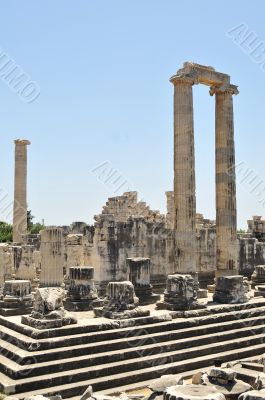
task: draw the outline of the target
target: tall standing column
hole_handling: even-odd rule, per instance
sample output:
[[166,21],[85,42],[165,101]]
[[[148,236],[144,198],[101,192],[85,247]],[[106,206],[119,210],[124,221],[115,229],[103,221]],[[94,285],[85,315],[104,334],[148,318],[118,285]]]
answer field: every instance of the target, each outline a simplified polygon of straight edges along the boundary
[[196,209],[195,184],[195,168],[194,145],[193,99],[192,88],[194,80],[189,77],[175,75],[170,80],[174,85],[174,225],[176,237],[176,272],[195,275],[196,271],[196,239],[195,235]]
[[237,256],[237,220],[236,197],[235,160],[234,132],[233,113],[233,101],[232,94],[238,94],[237,86],[231,85],[223,90],[219,89],[212,89],[210,93],[215,93],[216,103],[216,120],[215,124],[216,134],[216,263],[216,277],[223,276],[234,275],[238,275]]
[[14,141],[15,145],[15,168],[14,197],[13,220],[13,242],[22,242],[22,235],[27,234],[27,146],[31,143],[27,140],[23,140],[19,139]]

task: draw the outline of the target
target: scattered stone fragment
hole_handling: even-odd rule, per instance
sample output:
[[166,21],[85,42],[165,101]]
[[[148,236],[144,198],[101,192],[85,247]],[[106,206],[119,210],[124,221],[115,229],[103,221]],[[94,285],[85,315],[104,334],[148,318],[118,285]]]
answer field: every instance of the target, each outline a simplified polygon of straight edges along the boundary
[[[36,395],[34,396],[27,397],[23,400],[48,400],[51,398],[40,395]],[[61,399],[61,396],[57,396],[60,397]]]
[[157,379],[156,379],[153,381],[151,383],[148,387],[154,392],[163,393],[167,387],[172,386],[178,385],[182,385],[183,383],[183,377],[180,375],[176,375],[170,374],[172,375],[164,375]]
[[265,374],[262,372],[258,372],[254,370],[248,368],[244,368],[241,364],[238,364],[231,368],[236,372],[238,378],[249,384],[255,389],[259,387],[261,388],[264,383],[265,379]]
[[235,380],[236,376],[236,372],[230,369],[226,368],[219,368],[215,367],[210,370],[208,374],[208,377],[212,379],[212,381],[215,381],[221,384],[226,384],[230,382]]
[[80,400],[87,400],[91,398],[92,398],[93,392],[92,386],[89,386],[85,391],[81,397],[80,396]]
[[265,390],[252,390],[247,392],[246,392],[242,394],[239,396],[238,400],[265,400]]
[[265,388],[265,373],[259,373],[255,381],[253,387],[254,385],[254,389],[260,390]]
[[168,387],[165,391],[163,397],[164,400],[225,400],[225,396],[221,393],[214,387],[209,387],[202,385],[195,385],[191,384],[189,385],[179,385]]
[[76,318],[65,311],[63,307],[63,300],[65,296],[65,292],[64,289],[57,287],[48,287],[46,288],[40,288],[36,290],[32,313],[28,316],[22,316],[21,322],[26,325],[28,325],[37,329],[48,329],[61,327],[65,325],[74,324],[77,322]]
[[260,285],[265,284],[265,265],[258,265],[254,267],[254,271],[252,275],[251,276],[252,284],[254,288],[256,285]]
[[201,371],[199,372],[198,372],[192,376],[192,384],[197,385],[203,384],[203,377],[206,373],[206,371]]
[[240,380],[236,379],[236,373],[230,369],[226,368],[220,368],[214,367],[202,375],[202,383],[207,386],[214,386],[217,390],[217,391],[221,393],[225,396],[226,400],[237,400],[239,395],[243,393],[252,389],[250,385]]

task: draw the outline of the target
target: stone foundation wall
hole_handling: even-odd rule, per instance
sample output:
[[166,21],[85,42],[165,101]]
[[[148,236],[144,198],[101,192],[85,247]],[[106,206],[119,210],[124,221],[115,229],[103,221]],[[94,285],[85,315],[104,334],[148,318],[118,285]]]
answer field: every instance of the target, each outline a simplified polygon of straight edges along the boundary
[[[68,269],[72,266],[93,266],[95,270],[95,281],[105,287],[107,282],[115,280],[121,281],[126,279],[126,258],[145,257],[150,258],[151,280],[157,291],[162,291],[165,285],[167,275],[175,272],[174,235],[173,225],[174,215],[173,192],[166,192],[168,210],[166,216],[150,209],[143,201],[137,201],[137,192],[127,192],[120,196],[109,198],[101,214],[95,217],[95,225],[88,225],[83,222],[75,222],[70,226],[61,227],[62,235],[62,242],[60,246],[60,267],[62,271],[62,276],[67,275]],[[0,285],[7,279],[11,278],[35,280],[39,275],[45,244],[41,244],[40,235],[25,235],[23,245],[15,246],[8,244],[0,244]],[[259,217],[255,217],[248,221],[248,233],[238,234],[238,260],[240,274],[250,277],[256,265],[265,264],[265,222]],[[205,287],[209,283],[213,281],[216,262],[216,235],[215,222],[204,218],[202,214],[196,214],[196,223],[197,267],[201,287]],[[50,267],[46,264],[45,268]]]
[[10,250],[10,246],[9,245],[5,243],[1,243],[0,246],[0,287],[3,287],[5,280],[10,279],[12,276],[14,268],[13,267],[13,263],[12,254]]
[[126,262],[126,258],[145,257],[151,258],[151,282],[158,283],[161,281],[161,277],[165,280],[168,273],[174,269],[174,243],[171,229],[166,228],[165,222],[158,224],[148,222],[143,218],[130,218],[124,222],[117,222],[110,216],[102,215],[97,221],[95,228],[94,244],[92,262],[95,269],[95,277],[96,281],[109,281],[116,280],[120,281],[125,280],[127,275]]
[[239,271],[240,274],[250,278],[253,272],[256,265],[265,265],[265,242],[261,242],[257,239],[252,237],[240,237],[238,240],[238,249]]
[[251,236],[256,238],[260,241],[265,241],[265,221],[264,219],[263,221],[261,216],[253,216],[252,219],[247,221],[248,227],[248,233],[252,235]]

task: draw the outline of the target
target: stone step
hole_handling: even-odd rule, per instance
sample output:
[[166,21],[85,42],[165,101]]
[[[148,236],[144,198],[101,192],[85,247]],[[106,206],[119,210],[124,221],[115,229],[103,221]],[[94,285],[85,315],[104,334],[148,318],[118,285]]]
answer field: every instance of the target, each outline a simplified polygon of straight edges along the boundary
[[20,375],[16,385],[21,390],[25,390],[30,382],[31,389],[36,389],[71,383],[75,383],[87,379],[88,375],[90,379],[106,376],[104,377],[108,377],[113,374],[134,371],[150,367],[156,365],[161,365],[171,363],[178,362],[199,356],[205,356],[224,351],[239,349],[250,346],[258,345],[264,338],[264,334],[249,336],[251,337],[236,339],[234,338],[227,341],[204,345],[191,348],[174,351],[162,351],[158,354],[149,354],[142,356],[140,351],[134,359],[123,360],[123,353],[116,361],[112,362],[102,359],[102,364],[98,365],[89,365],[84,367],[78,368],[78,364],[71,363],[72,369],[64,370],[62,363],[57,364],[56,372],[50,372],[48,365],[43,371],[47,374],[35,377],[28,376],[27,373],[32,371],[31,369],[24,371],[24,375]]
[[[147,388],[152,382],[153,384],[153,379],[148,380],[135,383],[131,383],[130,385],[119,386],[118,388],[112,388],[96,392],[97,395],[105,395],[118,396],[123,392],[131,392],[136,390],[143,389]],[[201,371],[201,367],[200,369],[186,371],[181,373],[181,375],[184,379],[185,380],[189,379],[195,374]],[[79,397],[75,396],[67,400],[79,400]],[[204,371],[210,369],[208,368],[204,368]]]
[[[250,333],[249,326],[240,330],[234,330],[218,334],[207,334],[202,336],[177,340],[173,340],[163,343],[153,343],[149,345],[144,345],[124,350],[113,351],[97,354],[80,356],[77,358],[69,358],[60,361],[59,370],[64,371],[71,370],[74,366],[79,369],[81,368],[113,363],[114,362],[129,360],[141,357],[147,357],[152,355],[161,354],[166,357],[168,353],[174,352],[174,357],[176,357],[178,351],[182,351],[177,356],[182,357],[184,351],[189,348],[195,348],[207,353],[207,348],[199,347],[206,345],[213,345],[219,342],[225,342],[230,345],[229,341],[241,338],[249,337]],[[0,371],[5,373],[10,377],[14,379],[20,379],[25,377],[38,376],[52,373],[58,372],[58,360],[41,363],[35,363],[36,361],[32,358],[32,364],[24,366],[20,366],[16,363],[8,364],[8,360],[4,356],[0,356]],[[251,338],[255,336],[263,337],[265,330],[264,325],[255,327],[251,327]]]
[[[136,390],[139,391],[139,389],[144,389],[148,387],[153,381],[153,379],[148,380],[134,383],[127,385],[120,386],[115,389],[116,388],[110,388],[105,390],[94,392],[94,394],[101,395],[105,395],[118,396],[123,392],[131,392]],[[201,371],[201,369],[197,369],[199,370],[191,370],[181,373],[181,375],[184,379],[188,379],[192,377],[195,374]],[[66,400],[80,400],[80,396],[76,396],[74,397],[69,398]],[[24,396],[27,397],[31,395],[31,391],[27,393],[23,393]],[[203,369],[207,371],[208,368]]]
[[[93,325],[69,327],[60,328],[60,333],[53,335],[53,330],[37,333],[30,328],[15,323],[11,319],[1,328],[0,353],[0,385],[6,393],[31,391],[35,392],[61,389],[65,397],[78,395],[87,388],[83,382],[95,382],[94,390],[105,390],[106,383],[110,382],[110,388],[155,378],[164,373],[172,373],[168,368],[180,368],[181,372],[208,366],[212,364],[212,357],[214,353],[216,358],[223,358],[219,355],[227,354],[226,361],[257,355],[264,352],[263,343],[265,335],[264,329],[265,315],[265,299],[237,307],[219,306],[215,314],[206,312],[206,316],[198,316],[195,311],[191,311],[188,318],[181,318],[169,321],[153,320],[149,323],[124,327],[121,320],[117,327],[116,320],[97,325],[93,321],[88,321]],[[205,365],[191,364],[195,358],[204,360]],[[124,376],[121,383],[116,376]],[[131,319],[129,323],[136,324]],[[14,331],[13,325],[18,325]],[[127,382],[125,376],[130,376]],[[101,325],[102,330],[98,331]]]
[[[11,319],[0,317],[0,325],[25,336],[40,340],[41,339],[49,339],[64,336],[73,337],[90,333],[100,333],[104,334],[104,331],[119,330],[128,327],[128,329],[134,326],[137,330],[139,325],[144,326],[148,329],[157,329],[165,324],[169,324],[172,322],[163,322],[163,318],[170,315],[174,318],[180,318],[179,312],[170,312],[166,314],[159,314],[159,315],[142,318],[135,318],[131,320],[117,321],[104,319],[104,322],[100,322],[95,318],[91,318],[90,324],[86,325],[71,325],[49,330],[38,330],[18,323]],[[209,305],[207,309],[197,310],[191,310],[184,313],[185,318],[182,318],[183,323],[187,322],[191,319],[203,317],[207,318],[219,314],[230,314],[230,318],[233,319],[233,315],[239,312],[249,312],[253,309],[261,308],[265,308],[265,298],[256,298],[256,299],[244,304]]]
[[241,364],[243,368],[247,368],[255,371],[264,372],[264,365],[256,362],[245,361],[241,361],[240,364]]
[[252,386],[254,386],[256,379],[258,375],[256,370],[251,370],[253,369],[245,368],[237,365],[231,368],[231,369],[236,372],[237,376],[237,378],[244,381]]
[[[147,381],[142,381],[137,383],[133,383],[129,385],[120,386],[117,388],[112,388],[103,390],[96,392],[97,394],[111,396],[119,396],[120,393],[123,392],[142,391],[141,390],[146,388],[154,381],[151,379]],[[251,368],[256,370],[259,371],[263,370],[263,365],[257,363],[252,361],[256,360],[260,356],[254,356],[252,357],[246,357],[245,356],[244,361],[240,361],[240,365],[246,364],[251,365]],[[184,379],[185,380],[189,379],[195,374],[196,374],[202,370],[200,367],[199,369],[197,369],[186,371],[181,373],[181,375]],[[79,400],[78,396],[74,397],[72,397],[67,400]],[[209,368],[203,368],[204,371],[206,371],[212,367],[207,367]],[[255,363],[256,368],[252,368]]]
[[48,379],[46,388],[38,387],[38,382],[43,383],[35,378],[29,378],[22,381],[16,381],[6,377],[4,374],[0,373],[0,387],[4,393],[10,395],[16,393],[16,398],[23,399],[30,396],[38,394],[42,395],[51,396],[60,393],[64,398],[68,398],[81,395],[90,384],[95,392],[100,391],[105,391],[109,389],[132,384],[139,382],[155,379],[165,374],[176,374],[189,371],[199,370],[213,365],[215,359],[220,359],[224,362],[231,361],[248,357],[252,358],[257,355],[262,354],[265,350],[265,344],[261,343],[260,344],[229,350],[220,351],[204,356],[198,356],[190,359],[186,359],[181,361],[164,363],[158,365],[154,364],[147,368],[135,369],[129,372],[125,371],[119,373],[114,369],[114,374],[108,373],[107,379],[106,376],[94,378],[87,376],[81,381],[75,382],[71,378],[70,372],[65,373],[69,378],[67,383],[61,385],[53,386]]
[[155,323],[148,325],[107,330],[107,331],[77,334],[73,335],[56,337],[48,339],[35,339],[27,337],[24,333],[13,332],[11,328],[3,327],[1,334],[1,339],[10,343],[14,344],[22,349],[32,352],[37,348],[39,352],[45,350],[71,346],[76,346],[105,341],[126,339],[136,336],[152,335],[156,333],[167,332],[195,327],[199,327],[209,325],[214,325],[226,322],[231,322],[265,315],[265,307],[259,307],[238,311],[239,312],[227,313],[228,312],[202,317],[197,317],[189,319],[180,319],[171,321]]
[[[20,355],[19,363],[22,365],[29,362],[33,356],[36,362],[43,362],[56,359],[71,357],[79,357],[86,354],[97,354],[102,352],[118,350],[151,344],[163,343],[172,340],[176,341],[184,338],[189,340],[189,344],[200,339],[200,336],[213,334],[213,337],[217,333],[225,332],[233,330],[237,330],[238,334],[243,336],[251,329],[252,333],[256,327],[260,325],[259,329],[264,326],[265,316],[223,323],[218,325],[215,324],[172,331],[164,334],[158,333],[150,335],[149,334],[131,338],[125,338],[117,340],[113,340],[92,344],[75,346],[70,348],[69,347],[53,350],[47,350],[40,353],[38,352],[31,353],[31,357],[28,357],[28,351]],[[13,359],[16,353],[12,353]],[[242,334],[238,331],[242,329]],[[242,326],[246,326],[245,330]],[[205,340],[203,336],[201,340]],[[195,339],[196,336],[199,337]]]
[[243,338],[252,335],[265,334],[264,319],[260,317],[256,320],[251,320],[245,321],[245,328],[240,328],[242,325],[242,319],[237,325],[237,329],[227,323],[218,326],[214,326],[216,329],[212,331],[209,326],[198,332],[198,330],[190,332],[184,330],[181,332],[175,331],[163,336],[163,342],[158,335],[144,338],[140,336],[133,339],[123,339],[123,346],[121,347],[119,342],[111,343],[104,342],[97,345],[92,344],[85,348],[79,347],[77,354],[75,353],[76,348],[72,349],[66,348],[56,352],[46,353],[46,359],[48,355],[50,360],[43,361],[44,356],[43,353],[32,353],[29,357],[27,352],[16,353],[16,348],[14,345],[11,354],[11,345],[5,348],[5,342],[1,343],[0,371],[5,373],[14,379],[18,379],[25,376],[35,376],[58,371],[58,362],[60,359],[60,370],[67,370],[72,369],[74,364],[76,368],[97,365],[128,359],[137,358],[141,353],[141,356],[159,354],[163,352],[175,351],[198,346],[215,343],[217,340],[221,342],[236,338]]
[[163,343],[172,340],[177,340],[185,338],[192,338],[193,341],[196,336],[213,334],[217,332],[223,332],[237,329],[241,329],[242,326],[251,327],[264,324],[265,320],[265,315],[250,318],[240,319],[219,323],[210,324],[202,325],[198,324],[194,326],[186,328],[174,330],[169,330],[164,333],[157,332],[151,334],[143,328],[139,328],[135,333],[137,335],[131,338],[131,331],[127,330],[123,338],[104,340],[100,342],[94,338],[94,334],[89,337],[89,344],[80,344],[79,337],[76,346],[74,343],[70,346],[51,349],[34,351],[28,352],[26,347],[30,344],[37,348],[38,342],[33,342],[27,338],[27,346],[22,347],[21,342],[17,343],[18,338],[10,337],[11,331],[3,327],[2,337],[6,340],[0,340],[0,348],[1,354],[16,362],[21,365],[44,362],[55,359],[57,360],[72,357],[79,357],[83,355],[96,354],[108,351],[120,350],[137,346],[150,344]]

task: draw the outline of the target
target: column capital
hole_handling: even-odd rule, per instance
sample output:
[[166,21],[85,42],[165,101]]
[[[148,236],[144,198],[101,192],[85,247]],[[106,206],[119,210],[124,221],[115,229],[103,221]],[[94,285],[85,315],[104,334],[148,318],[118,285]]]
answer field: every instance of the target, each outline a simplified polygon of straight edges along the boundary
[[14,140],[14,143],[17,145],[29,145],[32,143],[28,140],[24,139],[18,139]]
[[188,84],[192,85],[200,83],[199,82],[198,77],[196,73],[192,74],[188,74],[178,73],[174,75],[169,79],[171,83],[175,85],[180,84]]
[[226,85],[218,86],[211,86],[209,92],[210,95],[212,96],[216,94],[223,93],[227,93],[231,95],[236,95],[239,93],[238,88],[238,86],[230,84]]

